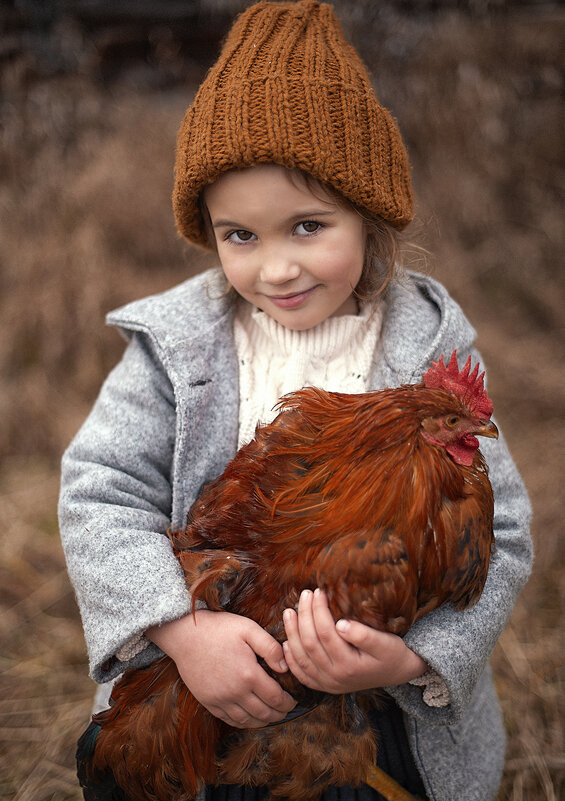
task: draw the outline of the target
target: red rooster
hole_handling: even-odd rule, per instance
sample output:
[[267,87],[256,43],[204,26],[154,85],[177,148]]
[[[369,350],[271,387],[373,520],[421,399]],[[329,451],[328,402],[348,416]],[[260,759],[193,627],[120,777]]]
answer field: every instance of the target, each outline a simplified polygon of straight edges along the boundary
[[[282,642],[282,610],[295,605],[303,588],[324,588],[334,617],[353,618],[376,628],[402,635],[424,614],[448,601],[461,610],[479,598],[486,579],[492,543],[493,496],[476,435],[498,437],[478,365],[471,371],[471,357],[460,372],[454,352],[447,367],[442,358],[425,373],[422,383],[351,396],[309,388],[290,394],[280,402],[280,413],[272,424],[257,428],[255,438],[240,450],[221,476],[207,487],[191,509],[186,530],[169,534],[195,600],[204,600],[209,608],[251,617]],[[268,785],[272,798],[314,800],[330,785],[362,784],[377,749],[365,710],[378,701],[378,692],[328,696],[304,687],[290,673],[274,676],[308,713],[275,726],[248,730],[231,729],[200,705],[180,679],[174,663],[166,656],[145,669],[128,671],[115,686],[109,709],[97,715],[79,742],[79,775],[87,799],[182,801],[194,797],[205,782]]]

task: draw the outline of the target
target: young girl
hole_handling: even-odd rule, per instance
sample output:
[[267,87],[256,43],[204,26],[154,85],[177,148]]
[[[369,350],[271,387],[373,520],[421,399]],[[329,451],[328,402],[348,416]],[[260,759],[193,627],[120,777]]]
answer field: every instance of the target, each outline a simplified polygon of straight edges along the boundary
[[[431,362],[457,348],[460,361],[472,352],[475,332],[443,287],[429,278],[413,274],[395,277],[396,233],[413,218],[408,158],[394,120],[379,104],[358,55],[345,40],[330,7],[310,0],[252,5],[235,23],[218,61],[205,80],[180,129],[177,152],[174,207],[178,227],[189,241],[215,249],[220,267],[160,295],[136,302],[108,316],[130,341],[122,360],[106,381],[94,409],[64,456],[60,508],[62,538],[83,621],[94,680],[108,683],[126,669],[145,666],[164,652],[174,660],[185,683],[203,706],[234,727],[257,727],[284,719],[295,703],[259,665],[259,655],[277,672],[291,671],[307,686],[335,694],[384,686],[389,699],[373,720],[379,736],[379,764],[409,791],[437,801],[484,801],[495,797],[503,766],[504,730],[487,661],[529,573],[531,557],[528,498],[502,438],[482,444],[495,492],[496,551],[483,595],[476,607],[462,613],[446,606],[423,617],[403,639],[350,621],[333,621],[323,593],[303,592],[297,611],[286,610],[284,648],[252,620],[199,608],[193,617],[190,598],[166,535],[168,527],[181,528],[203,485],[221,473],[240,445],[252,438],[256,423],[272,420],[274,403],[284,393],[310,384],[342,392],[361,392],[418,381]],[[259,798],[262,789],[209,787],[205,798]],[[323,798],[368,799],[382,797],[369,787],[329,789]]]

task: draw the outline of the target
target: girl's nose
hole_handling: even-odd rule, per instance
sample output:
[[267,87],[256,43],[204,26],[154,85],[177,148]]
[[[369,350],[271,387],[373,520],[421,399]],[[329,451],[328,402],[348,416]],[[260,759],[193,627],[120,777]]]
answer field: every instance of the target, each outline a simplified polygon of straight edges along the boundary
[[262,282],[270,284],[281,284],[296,279],[300,274],[300,266],[290,255],[278,250],[269,253],[265,253],[261,261],[260,274],[260,278]]

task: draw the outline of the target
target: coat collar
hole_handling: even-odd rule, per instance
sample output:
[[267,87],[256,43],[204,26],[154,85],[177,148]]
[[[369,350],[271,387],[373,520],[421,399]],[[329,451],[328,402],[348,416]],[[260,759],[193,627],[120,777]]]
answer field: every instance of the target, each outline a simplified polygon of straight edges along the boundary
[[[129,304],[109,314],[107,322],[119,326],[128,338],[133,331],[144,331],[152,338],[166,366],[189,372],[194,381],[204,380],[214,366],[222,370],[233,357],[233,305],[222,291],[219,270],[213,269],[194,277],[170,290]],[[387,291],[386,306],[380,343],[381,358],[376,358],[371,379],[371,388],[380,388],[418,381],[431,362],[443,354],[448,358],[454,348],[466,354],[474,342],[476,334],[459,307],[441,284],[427,276],[408,271],[393,282]]]

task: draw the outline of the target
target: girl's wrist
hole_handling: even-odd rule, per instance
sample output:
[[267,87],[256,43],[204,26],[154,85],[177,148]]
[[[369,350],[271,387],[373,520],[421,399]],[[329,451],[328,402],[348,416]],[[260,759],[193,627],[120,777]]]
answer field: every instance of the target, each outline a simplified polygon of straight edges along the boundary
[[[163,652],[176,661],[175,657],[185,649],[192,630],[195,623],[193,614],[191,613],[180,618],[151,627],[145,632],[145,636],[161,649]],[[201,612],[196,612],[197,616]]]
[[429,667],[425,660],[409,648],[406,646],[406,659],[403,661],[401,673],[401,680],[396,683],[400,684],[405,684],[423,675],[429,668]]

